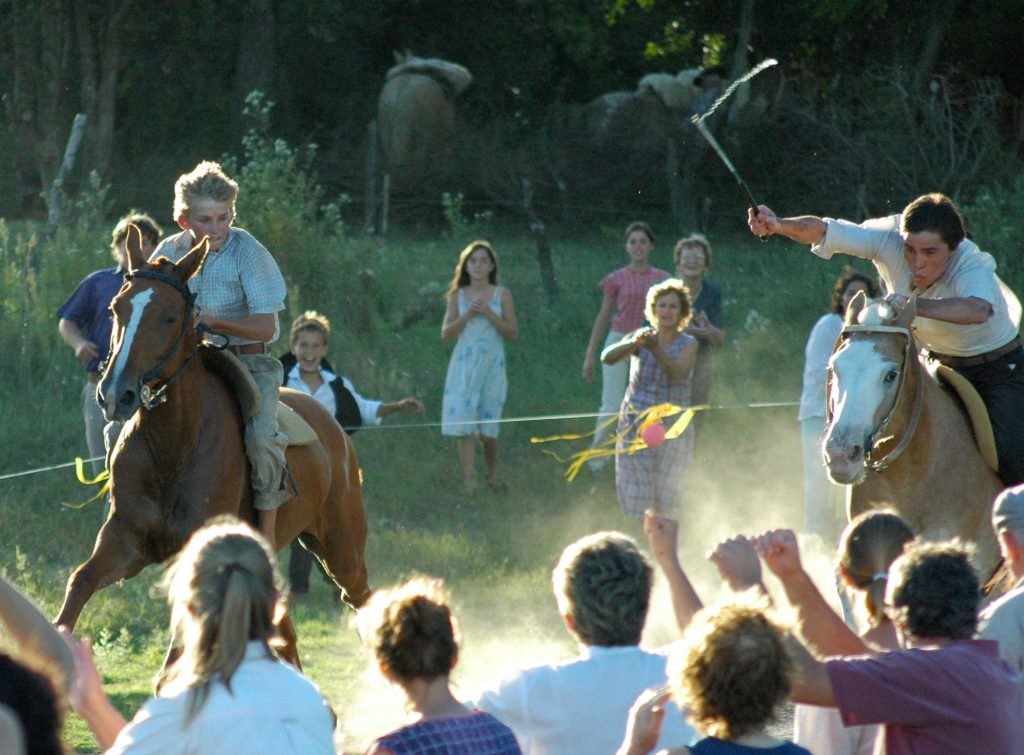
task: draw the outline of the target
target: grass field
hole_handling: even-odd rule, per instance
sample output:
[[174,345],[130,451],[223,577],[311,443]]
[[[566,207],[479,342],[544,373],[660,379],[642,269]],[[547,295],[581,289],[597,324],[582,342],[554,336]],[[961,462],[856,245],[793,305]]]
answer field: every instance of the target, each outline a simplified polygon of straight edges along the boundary
[[[366,396],[390,399],[413,393],[428,403],[425,418],[401,415],[354,438],[364,474],[370,533],[367,555],[372,585],[383,586],[413,571],[447,579],[463,620],[464,648],[455,678],[466,696],[510,667],[568,656],[574,650],[558,618],[549,584],[549,572],[564,544],[587,532],[614,528],[639,536],[639,528],[618,513],[613,478],[584,473],[571,485],[562,478],[564,466],[530,442],[530,437],[588,431],[592,420],[511,422],[502,428],[502,471],[512,490],[506,496],[461,497],[454,442],[441,437],[438,427],[402,427],[437,422],[449,347],[438,338],[443,306],[440,296],[464,240],[397,238],[386,243],[349,241],[344,254],[320,253],[326,269],[289,297],[290,316],[310,306],[325,312],[336,325],[330,357]],[[714,236],[715,264],[710,276],[724,287],[728,342],[717,356],[712,402],[731,407],[708,413],[690,482],[692,507],[681,516],[683,560],[708,598],[720,590],[701,554],[721,536],[799,523],[800,453],[795,408],[744,409],[751,402],[798,399],[804,339],[822,312],[843,262],[815,260],[794,245],[774,240],[765,245],[736,230],[736,234]],[[581,238],[554,239],[555,266],[562,293],[553,305],[547,305],[531,241],[516,229],[487,233],[501,257],[502,279],[515,295],[522,340],[507,347],[510,390],[506,418],[595,411],[600,387],[582,382],[579,373],[590,328],[600,300],[596,281],[625,262],[618,223]],[[66,462],[84,453],[78,398],[82,372],[58,339],[53,311],[86,271],[104,265],[103,254],[45,261],[30,292],[8,277],[4,294],[6,363],[0,405],[0,475]],[[0,570],[55,616],[69,572],[88,555],[103,513],[96,502],[78,511],[61,505],[89,497],[68,468],[0,481]],[[314,578],[313,590],[295,611],[304,666],[339,714],[338,748],[356,752],[402,717],[400,696],[371,675],[348,614],[334,607],[325,585]],[[149,694],[166,643],[167,609],[155,587],[160,567],[149,567],[139,577],[96,594],[82,616],[76,632],[94,637],[100,669],[115,703],[128,717]],[[660,594],[644,643],[660,645],[672,638],[666,599]],[[96,751],[96,742],[73,714],[67,724],[67,742],[84,752]],[[671,242],[664,239],[652,255],[655,265],[671,268]],[[7,251],[4,260],[9,277],[24,264]],[[550,444],[565,456],[586,442]],[[358,287],[349,277],[364,270]]]

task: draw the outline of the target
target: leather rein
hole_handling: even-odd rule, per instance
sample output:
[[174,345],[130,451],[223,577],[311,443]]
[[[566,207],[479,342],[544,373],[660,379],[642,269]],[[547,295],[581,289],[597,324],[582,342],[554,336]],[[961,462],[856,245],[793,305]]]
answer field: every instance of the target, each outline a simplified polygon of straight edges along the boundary
[[[886,415],[870,434],[865,452],[865,466],[872,471],[881,472],[887,469],[909,446],[920,420],[923,404],[924,388],[919,382],[913,400],[909,422],[902,435],[891,450],[879,456],[881,445],[895,436],[883,434],[888,431],[903,397],[907,371],[912,368],[912,359],[916,359],[913,347],[915,342],[912,332],[907,328],[895,326],[850,324],[843,327],[837,342],[837,347],[854,333],[885,334],[895,334],[904,338],[904,358],[903,367],[900,371],[895,399]],[[830,425],[833,418],[831,401],[826,399],[826,419]],[[831,387],[834,377],[833,370],[830,364],[828,371],[827,392],[831,396]]]
[[[154,390],[149,384],[157,379],[165,367],[177,354],[181,348],[192,318],[195,296],[185,284],[170,276],[154,270],[139,269],[126,275],[125,279],[127,283],[137,278],[157,281],[173,287],[185,299],[185,310],[183,314],[182,323],[174,343],[170,350],[159,363],[141,376],[140,400],[143,407],[150,411],[167,400],[167,391],[182,375],[198,352],[199,348],[198,340],[192,351],[175,372]],[[201,323],[196,330],[201,333],[206,327]]]

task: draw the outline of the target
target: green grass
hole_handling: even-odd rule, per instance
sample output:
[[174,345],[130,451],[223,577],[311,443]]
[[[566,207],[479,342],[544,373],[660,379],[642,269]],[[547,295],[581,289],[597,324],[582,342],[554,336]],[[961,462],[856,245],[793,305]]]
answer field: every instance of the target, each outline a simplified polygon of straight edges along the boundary
[[[330,356],[364,395],[392,399],[413,393],[428,403],[425,418],[405,415],[389,419],[384,429],[362,431],[354,438],[364,474],[370,533],[367,557],[373,586],[386,585],[414,571],[446,578],[454,594],[463,624],[464,648],[456,679],[466,696],[515,665],[564,657],[573,649],[558,617],[549,585],[549,572],[565,543],[597,529],[620,529],[638,537],[639,527],[619,514],[612,477],[583,474],[570,485],[562,476],[564,468],[529,438],[592,429],[591,420],[507,424],[502,430],[502,470],[512,489],[507,496],[460,497],[455,445],[435,428],[402,427],[402,423],[436,422],[450,346],[440,341],[441,297],[461,243],[400,237],[384,244],[362,239],[309,252],[340,273],[372,271],[363,284],[326,276],[313,294],[297,290],[288,304],[292,315],[312,306],[325,312],[335,325]],[[719,353],[712,401],[729,405],[798,398],[805,335],[826,307],[831,285],[843,263],[818,261],[783,242],[764,243],[740,235],[715,238],[715,265],[711,277],[724,285],[729,342]],[[555,238],[554,251],[561,296],[552,307],[546,303],[531,242],[518,228],[488,234],[501,258],[502,278],[514,293],[522,338],[507,348],[510,386],[506,417],[595,411],[600,385],[583,383],[579,375],[590,327],[599,304],[598,279],[625,262],[617,227],[583,239]],[[795,408],[711,411],[704,428],[690,482],[692,507],[682,515],[682,545],[685,562],[710,598],[720,590],[701,554],[722,535],[799,522],[800,458]],[[53,311],[88,267],[44,257],[40,279],[47,282],[31,305],[0,300],[23,324],[0,333],[0,347],[27,360],[5,377],[0,428],[0,474],[69,461],[84,448],[78,402],[81,371],[58,339]],[[100,505],[73,510],[60,504],[85,500],[90,494],[66,468],[0,482],[0,570],[55,616],[70,570],[87,557],[100,521]],[[355,752],[401,718],[398,694],[367,674],[367,659],[345,613],[334,608],[325,586],[315,579],[311,595],[295,610],[302,661],[340,716],[338,746]],[[150,693],[166,642],[167,609],[155,588],[160,569],[153,566],[134,579],[99,592],[88,604],[76,632],[96,637],[100,669],[117,706],[129,717]],[[672,638],[665,600],[659,600],[646,641],[656,645]],[[80,720],[71,715],[66,742],[86,753],[97,745]],[[670,244],[664,243],[654,252],[654,264],[670,268]],[[553,443],[550,448],[566,456],[586,443]],[[10,284],[0,290],[8,300],[20,294]]]

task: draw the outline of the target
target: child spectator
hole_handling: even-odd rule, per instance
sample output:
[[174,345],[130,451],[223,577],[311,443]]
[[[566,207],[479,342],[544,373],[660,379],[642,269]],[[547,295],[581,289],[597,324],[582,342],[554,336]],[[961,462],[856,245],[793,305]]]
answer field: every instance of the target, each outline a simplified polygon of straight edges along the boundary
[[77,679],[71,694],[72,704],[89,726],[106,753],[157,752],[280,754],[308,755],[334,753],[332,713],[313,684],[292,667],[275,659],[270,647],[276,632],[274,622],[283,612],[283,585],[273,551],[249,526],[225,517],[214,521],[194,533],[164,574],[174,635],[180,644],[181,655],[158,675],[157,695],[144,704],[131,723],[127,723],[104,694],[88,641],[78,642],[65,631],[64,635],[76,655]]
[[[290,333],[290,351],[281,357],[284,385],[314,397],[331,412],[350,436],[364,425],[379,426],[384,416],[413,409],[423,414],[425,407],[421,401],[411,396],[395,402],[384,402],[366,399],[356,392],[349,378],[335,373],[325,357],[328,350],[331,325],[327,318],[315,311],[309,310],[293,322]],[[296,539],[290,546],[289,577],[292,596],[306,594],[309,589],[309,577],[314,558]],[[341,591],[331,582],[332,591],[340,601]]]
[[458,453],[463,479],[462,491],[469,495],[476,491],[475,452],[475,436],[479,436],[483,452],[488,486],[495,492],[504,492],[508,489],[497,473],[499,423],[505,402],[507,387],[503,341],[515,341],[519,336],[512,296],[508,289],[499,285],[498,257],[487,241],[472,241],[460,254],[453,278],[446,293],[447,307],[441,331],[442,340],[458,339],[449,364],[444,388],[442,412],[442,435],[458,437]]
[[286,287],[279,268],[270,253],[248,231],[232,227],[239,185],[226,175],[219,164],[206,161],[179,177],[175,185],[174,215],[183,231],[163,241],[153,257],[165,256],[175,263],[204,238],[208,240],[210,251],[200,272],[188,281],[199,311],[198,321],[210,330],[228,336],[228,349],[235,353],[254,378],[261,395],[260,411],[246,422],[245,444],[252,471],[251,479],[260,530],[276,552],[275,528],[278,508],[292,496],[285,486],[285,450],[288,440],[277,428],[277,409],[282,373],[281,363],[267,352],[267,344],[277,339],[279,333],[278,312],[284,309]]
[[449,676],[457,661],[459,636],[448,598],[439,582],[416,579],[374,595],[369,605],[360,612],[360,622],[368,631],[362,632],[371,644],[379,669],[386,679],[403,690],[414,722],[376,739],[367,751],[369,755],[519,755],[520,749],[511,730],[488,713],[466,707],[453,696],[449,686]]
[[[625,251],[630,260],[628,265],[609,274],[598,283],[604,294],[601,306],[593,326],[582,370],[582,376],[587,383],[592,382],[603,336],[605,349],[644,324],[646,293],[651,286],[670,277],[666,271],[650,266],[649,259],[655,240],[650,226],[641,222],[633,222],[625,230]],[[602,364],[602,396],[592,449],[603,448],[612,431],[626,388],[629,376],[629,363]],[[599,471],[606,463],[606,459],[592,459],[587,466],[593,471]]]
[[[101,376],[100,369],[108,355],[112,325],[111,301],[123,285],[126,268],[126,241],[130,224],[135,224],[141,231],[143,255],[149,256],[160,241],[162,231],[155,221],[148,215],[133,211],[121,218],[113,229],[111,243],[111,253],[117,265],[112,268],[95,271],[87,276],[58,311],[59,320],[58,329],[61,337],[85,366],[87,379],[82,392],[82,406],[87,444],[94,471],[98,475],[105,467],[106,449],[109,444],[105,439],[106,420],[94,394]],[[112,435],[119,431],[121,423],[112,423],[107,432]]]

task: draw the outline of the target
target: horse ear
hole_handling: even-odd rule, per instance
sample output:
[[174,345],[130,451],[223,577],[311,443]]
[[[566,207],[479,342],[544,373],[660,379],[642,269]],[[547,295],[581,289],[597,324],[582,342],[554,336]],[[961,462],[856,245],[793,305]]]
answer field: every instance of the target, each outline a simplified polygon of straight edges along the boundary
[[127,233],[125,240],[126,257],[128,270],[131,274],[144,265],[147,261],[143,255],[142,250],[142,237],[140,228],[134,224],[130,224]]
[[867,297],[864,291],[858,291],[849,303],[845,314],[844,325],[849,325],[856,324],[859,313],[863,310],[867,303]]
[[210,250],[208,237],[204,236],[202,240],[198,243],[183,257],[176,263],[174,267],[177,277],[184,282],[189,279],[200,271],[205,262]]

